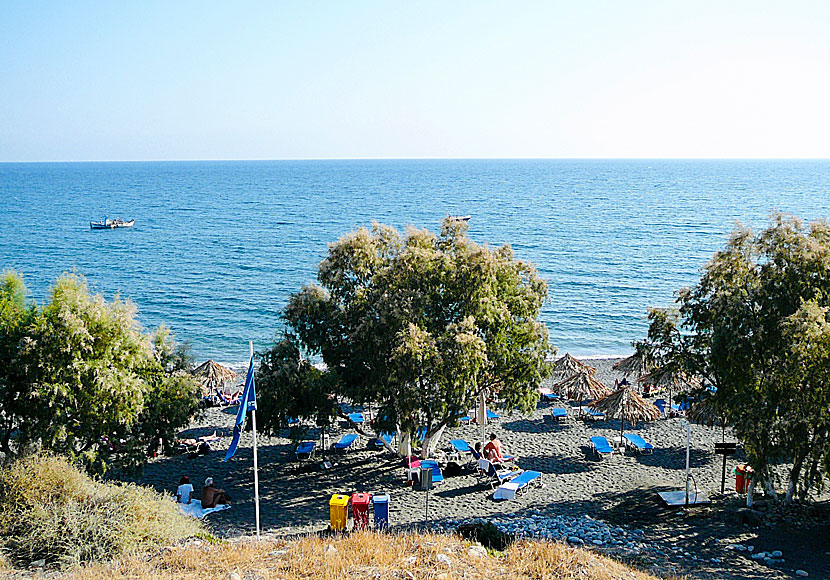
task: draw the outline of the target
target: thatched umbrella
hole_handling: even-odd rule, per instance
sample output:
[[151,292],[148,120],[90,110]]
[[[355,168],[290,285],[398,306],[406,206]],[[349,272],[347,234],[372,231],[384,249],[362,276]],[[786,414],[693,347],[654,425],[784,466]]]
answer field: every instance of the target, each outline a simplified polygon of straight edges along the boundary
[[209,359],[191,371],[192,375],[198,379],[202,386],[202,392],[203,396],[208,396],[217,391],[223,392],[225,384],[235,378],[236,374],[232,370]]
[[683,392],[701,387],[701,383],[700,379],[683,371],[678,369],[673,365],[669,365],[655,369],[639,377],[636,381],[642,385],[651,384],[669,389],[669,399],[668,404],[671,405],[673,391],[679,392]]
[[659,410],[651,403],[647,401],[635,392],[632,385],[627,385],[600,399],[590,403],[589,407],[605,413],[607,419],[621,419],[621,427],[620,438],[622,439],[625,420],[633,424],[640,421],[647,421],[656,420],[660,415]]
[[586,364],[567,353],[555,362],[552,368],[553,373],[558,373],[564,376],[568,376],[583,372],[594,374],[596,369]]
[[634,376],[639,377],[647,373],[653,369],[654,365],[642,352],[635,352],[635,353],[619,361],[612,366],[612,369],[621,373],[625,376]]
[[582,401],[586,399],[598,399],[610,393],[611,389],[594,377],[592,373],[584,369],[577,372],[568,378],[553,385],[553,390],[566,398],[580,401],[580,407]]
[[690,422],[711,427],[718,426],[722,427],[722,441],[725,441],[725,430],[728,423],[725,413],[716,407],[714,396],[709,395],[705,398],[694,403],[686,413],[686,419]]

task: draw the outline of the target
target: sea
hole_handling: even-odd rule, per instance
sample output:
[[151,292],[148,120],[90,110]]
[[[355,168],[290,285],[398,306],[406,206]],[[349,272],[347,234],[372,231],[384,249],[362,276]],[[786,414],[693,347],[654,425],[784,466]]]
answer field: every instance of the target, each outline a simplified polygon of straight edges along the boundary
[[[411,226],[437,231],[445,215],[470,215],[469,237],[493,247],[510,244],[518,258],[534,263],[548,283],[549,298],[540,315],[561,355],[614,356],[631,353],[631,342],[646,336],[648,308],[672,306],[678,289],[698,281],[702,266],[724,245],[738,222],[756,229],[766,227],[773,212],[782,211],[812,221],[830,216],[830,161],[708,160],[355,160],[62,163],[0,163],[0,268],[22,272],[32,298],[43,304],[56,278],[66,271],[84,274],[93,289],[109,299],[117,295],[137,304],[139,322],[149,330],[166,323],[180,340],[191,342],[196,358],[237,364],[247,359],[249,339],[259,351],[269,346],[282,328],[280,313],[292,293],[315,281],[318,266],[330,243],[352,230],[378,222],[402,229]],[[136,220],[133,229],[92,231],[89,224],[106,216]]]

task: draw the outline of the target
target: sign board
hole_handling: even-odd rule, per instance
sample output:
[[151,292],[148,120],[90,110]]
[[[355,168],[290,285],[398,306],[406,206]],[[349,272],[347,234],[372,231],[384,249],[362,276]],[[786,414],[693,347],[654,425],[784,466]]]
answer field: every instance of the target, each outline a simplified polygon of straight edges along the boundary
[[715,454],[720,454],[725,456],[730,455],[735,455],[737,447],[737,443],[733,442],[725,442],[723,443],[715,443]]

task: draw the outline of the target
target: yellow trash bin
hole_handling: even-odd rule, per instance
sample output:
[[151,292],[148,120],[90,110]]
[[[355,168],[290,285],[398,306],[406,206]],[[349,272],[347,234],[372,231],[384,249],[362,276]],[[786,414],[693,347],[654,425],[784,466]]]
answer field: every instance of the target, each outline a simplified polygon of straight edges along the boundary
[[349,495],[335,494],[331,498],[329,503],[330,507],[330,526],[332,530],[342,531],[346,529],[349,499]]

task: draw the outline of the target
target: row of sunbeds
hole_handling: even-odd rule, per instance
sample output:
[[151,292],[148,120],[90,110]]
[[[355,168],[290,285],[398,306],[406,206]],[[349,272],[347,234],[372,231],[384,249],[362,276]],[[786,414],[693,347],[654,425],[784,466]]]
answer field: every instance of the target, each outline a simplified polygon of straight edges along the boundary
[[[644,440],[640,435],[628,433],[623,436],[624,449],[632,449],[642,454],[649,454],[653,452],[653,445]],[[590,441],[595,453],[598,458],[610,457],[617,451],[609,442],[605,436],[595,436],[590,438]]]

